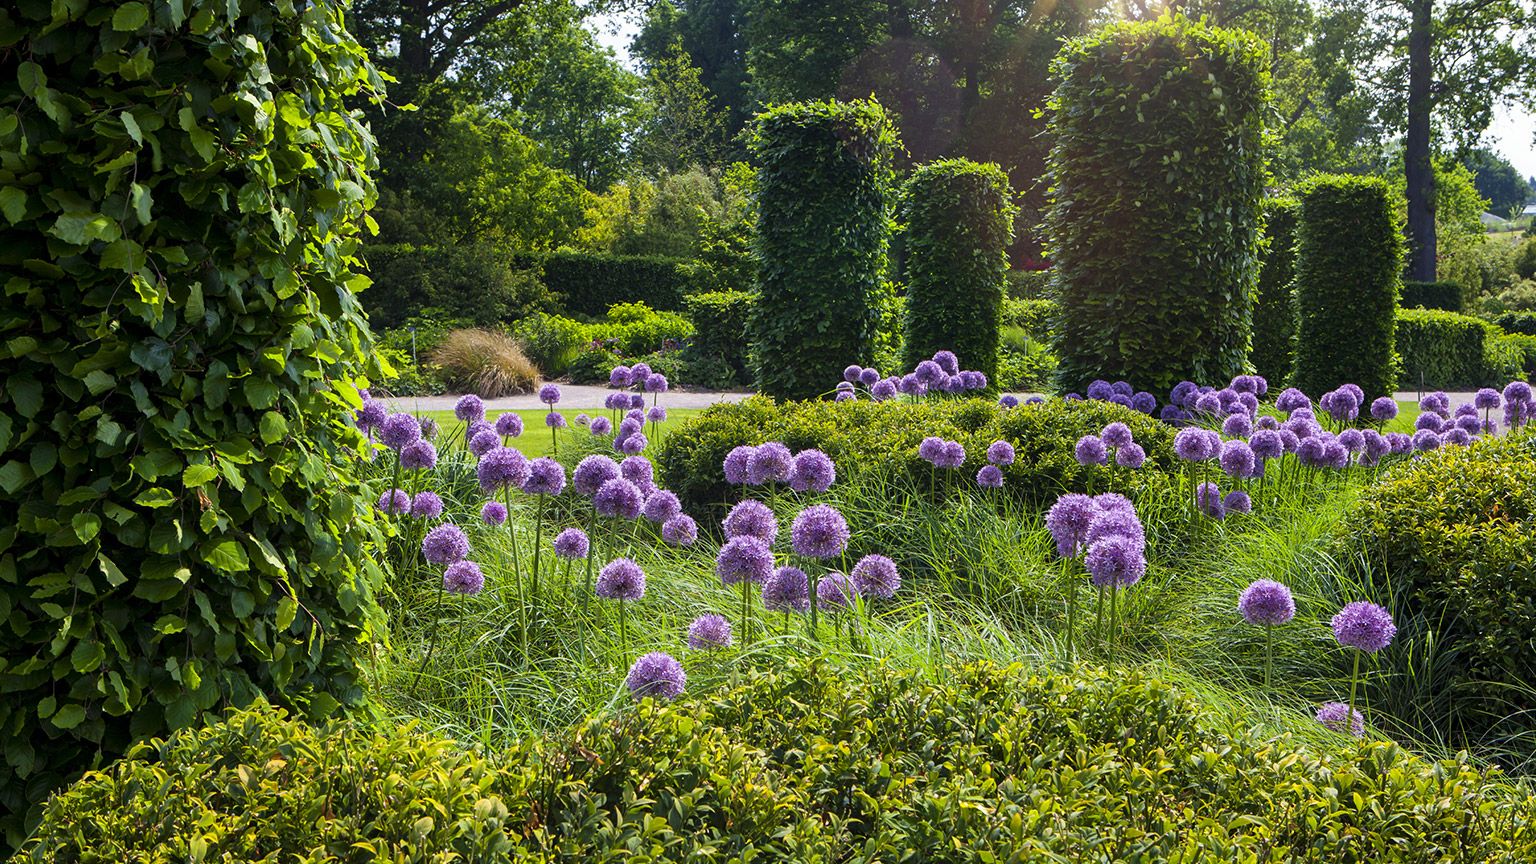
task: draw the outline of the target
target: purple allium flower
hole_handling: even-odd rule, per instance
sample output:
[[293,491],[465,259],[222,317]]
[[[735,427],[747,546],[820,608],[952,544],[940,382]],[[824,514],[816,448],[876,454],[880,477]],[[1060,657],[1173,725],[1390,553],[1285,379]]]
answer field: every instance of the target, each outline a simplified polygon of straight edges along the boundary
[[788,482],[791,489],[798,492],[825,492],[836,480],[836,469],[832,459],[819,449],[807,449],[793,456]]
[[642,433],[636,432],[616,441],[616,449],[620,452],[629,455],[635,455],[643,452],[648,445],[648,438]]
[[969,370],[960,372],[960,377],[966,389],[983,389],[987,386],[988,382],[986,375],[982,372],[978,370]]
[[377,400],[365,399],[360,410],[356,412],[355,425],[361,430],[367,431],[380,428],[388,416],[386,407],[383,402]]
[[586,558],[590,550],[590,541],[586,533],[576,527],[570,527],[565,529],[556,536],[552,542],[554,553],[557,557],[569,560]]
[[500,414],[496,419],[493,427],[495,434],[504,438],[514,438],[520,436],[524,429],[524,423],[521,417],[514,412],[508,411]]
[[1350,735],[1354,737],[1363,737],[1364,731],[1364,720],[1360,711],[1350,709],[1347,704],[1336,702],[1330,702],[1321,706],[1316,714],[1317,721],[1325,727],[1341,734]]
[[1465,431],[1469,434],[1474,435],[1479,434],[1482,430],[1482,421],[1474,414],[1473,415],[1458,417],[1455,421],[1455,426]]
[[1326,467],[1337,470],[1347,468],[1350,463],[1350,453],[1337,438],[1331,438],[1325,441],[1322,457],[1322,462]]
[[1225,518],[1225,510],[1221,491],[1215,483],[1207,482],[1200,484],[1196,491],[1197,508],[1211,518],[1220,519]]
[[628,407],[631,409],[643,409],[645,406],[645,400],[643,395],[638,393],[630,394]]
[[572,483],[576,491],[582,495],[591,496],[596,494],[606,482],[621,477],[621,467],[607,456],[594,454],[583,458],[573,472]]
[[818,607],[827,611],[852,608],[859,591],[852,578],[838,570],[827,573],[818,583],[816,590]]
[[1271,415],[1264,415],[1257,418],[1254,422],[1256,429],[1275,431],[1279,429],[1280,425],[1278,419]]
[[860,373],[859,378],[859,382],[868,387],[872,387],[881,379],[878,371],[873,368],[865,368]]
[[637,384],[644,381],[653,371],[647,363],[641,362],[634,364],[631,368],[632,382]]
[[743,484],[748,482],[750,461],[756,448],[749,446],[737,446],[730,451],[723,461],[723,468],[726,481],[732,484]]
[[1017,407],[1019,403],[1018,398],[1011,394],[1003,394],[999,399],[999,405],[1004,408],[1010,408]]
[[1116,464],[1120,466],[1134,469],[1139,468],[1145,463],[1146,455],[1144,448],[1138,444],[1133,442],[1116,449]]
[[1416,430],[1425,430],[1438,431],[1441,424],[1441,419],[1438,414],[1430,411],[1425,411],[1418,416],[1415,420],[1414,426]]
[[1223,498],[1222,505],[1225,511],[1229,513],[1250,514],[1252,510],[1252,500],[1246,491],[1231,491]]
[[545,415],[545,425],[553,429],[566,428],[567,423],[563,415],[558,412],[551,411]]
[[610,371],[609,382],[611,386],[622,388],[627,387],[632,383],[632,374],[629,367],[620,365],[615,367]]
[[1282,428],[1278,432],[1281,442],[1282,449],[1284,453],[1294,453],[1298,452],[1300,441],[1296,433],[1289,429]]
[[667,490],[660,490],[647,497],[642,508],[642,513],[646,519],[658,524],[663,524],[677,517],[682,512],[679,500],[675,493]]
[[919,362],[914,371],[916,382],[926,385],[933,385],[943,380],[945,373],[938,363],[931,360]]
[[1252,473],[1255,462],[1255,456],[1252,450],[1246,442],[1238,440],[1224,442],[1221,449],[1220,462],[1222,469],[1227,475],[1236,479],[1242,479],[1247,477]]
[[1385,422],[1395,418],[1399,411],[1399,407],[1393,398],[1386,396],[1378,398],[1371,403],[1370,412],[1372,418],[1379,422]]
[[594,587],[595,594],[600,598],[624,601],[634,601],[643,598],[646,590],[646,579],[643,570],[634,562],[627,558],[618,558],[601,568]]
[[722,523],[726,538],[753,536],[771,545],[776,538],[779,527],[773,512],[765,503],[751,499],[746,499],[735,505]]
[[408,493],[401,489],[394,489],[385,491],[378,500],[376,506],[382,513],[409,514],[412,503],[411,498]]
[[944,377],[938,385],[943,392],[954,394],[962,393],[965,389],[964,379],[958,375]]
[[522,484],[522,491],[531,495],[559,495],[564,489],[566,482],[565,470],[560,463],[550,457],[539,457],[532,460],[529,464],[528,476]]
[[940,350],[933,355],[932,360],[945,373],[949,375],[955,375],[959,373],[959,362],[957,357],[952,351],[944,350]]
[[667,417],[667,412],[665,407],[657,405],[650,408],[646,413],[646,417],[649,422],[656,423],[661,423],[666,421]]
[[591,422],[590,416],[584,413],[578,413],[573,419],[573,423],[578,426],[589,427]]
[[1338,441],[1348,452],[1353,453],[1359,452],[1364,448],[1365,440],[1364,433],[1360,430],[1352,428],[1343,430],[1338,436]]
[[1233,438],[1247,438],[1253,431],[1253,423],[1246,414],[1231,414],[1224,420],[1222,430],[1223,434]]
[[862,367],[852,363],[843,370],[843,376],[844,382],[851,384],[859,382],[863,371]]
[[1177,406],[1171,403],[1164,406],[1159,415],[1162,420],[1169,423],[1177,423],[1185,418],[1184,412]]
[[927,436],[919,443],[918,454],[923,460],[935,465],[943,459],[945,440],[935,436]]
[[770,482],[783,481],[788,477],[792,461],[792,454],[786,446],[776,441],[771,441],[755,447],[748,462],[748,479],[751,485],[762,485]]
[[1256,417],[1259,406],[1259,400],[1253,393],[1239,393],[1236,407],[1241,407],[1246,414],[1251,418]]
[[1523,381],[1516,380],[1508,383],[1501,393],[1505,403],[1513,402],[1518,403],[1528,402],[1532,400],[1532,389],[1530,385]]
[[507,508],[502,502],[494,501],[486,501],[481,508],[481,519],[486,525],[494,527],[504,524],[508,516]]
[[1133,396],[1134,389],[1129,382],[1121,380],[1113,383],[1111,386],[1114,394],[1121,395],[1128,397]]
[[1004,484],[1004,477],[999,467],[991,464],[986,464],[977,472],[976,479],[978,486],[985,488],[1001,488]]
[[1187,380],[1182,381],[1173,388],[1170,393],[1170,403],[1176,406],[1184,406],[1190,397],[1194,395],[1198,392],[1198,386],[1192,382]]
[[1455,407],[1453,413],[1453,417],[1477,417],[1479,409],[1474,404],[1468,403],[1463,403]]
[[1434,413],[1443,417],[1449,416],[1450,406],[1449,396],[1444,391],[1438,391],[1425,395],[1421,398],[1419,404],[1421,411]]
[[1345,606],[1332,618],[1332,628],[1336,639],[1342,646],[1351,647],[1373,654],[1390,644],[1396,632],[1396,628],[1389,613],[1383,608],[1367,601],[1356,601]]
[[888,378],[877,381],[871,387],[871,394],[875,401],[885,401],[895,396],[897,391],[897,386],[894,379]]
[[1089,573],[1091,582],[1095,587],[1130,586],[1139,581],[1145,573],[1146,563],[1143,547],[1127,537],[1113,536],[1092,543],[1085,557],[1085,567]]
[[664,541],[675,546],[690,546],[697,539],[697,525],[691,517],[685,514],[679,514],[663,524],[662,529],[662,536]]
[[1421,429],[1412,436],[1412,445],[1414,450],[1421,451],[1429,451],[1438,449],[1441,445],[1441,439],[1437,432],[1429,429]]
[[1260,429],[1254,431],[1249,438],[1249,445],[1256,459],[1277,459],[1283,455],[1283,447],[1280,434],[1274,430]]
[[936,467],[948,469],[958,469],[964,464],[966,457],[966,452],[962,444],[956,441],[946,441],[941,455],[935,463]]
[[1065,393],[1061,398],[1066,402],[1083,401],[1083,396],[1074,392]]
[[647,392],[656,393],[668,392],[669,387],[669,383],[666,377],[660,373],[653,373],[646,378],[644,387]]
[[1042,404],[1046,401],[1043,397],[1036,395],[1038,396],[1031,396],[1025,400],[1024,404],[1029,405],[1038,404]]
[[593,505],[600,516],[634,519],[640,516],[643,504],[643,496],[640,490],[634,483],[622,478],[616,478],[605,481],[593,496]]
[[1413,448],[1412,437],[1406,433],[1398,432],[1390,432],[1383,435],[1389,445],[1389,449],[1392,454],[1400,455],[1410,452]]
[[687,632],[687,644],[692,650],[709,650],[728,647],[733,643],[731,626],[725,618],[717,614],[704,614],[691,623]]
[[1211,457],[1209,441],[1203,430],[1197,427],[1185,427],[1175,435],[1174,446],[1175,453],[1178,457],[1187,461],[1202,461]]
[[596,436],[605,436],[609,434],[613,431],[612,423],[610,419],[606,417],[597,417],[592,419],[590,428],[591,433]]
[[628,408],[628,394],[620,392],[616,392],[607,394],[604,399],[604,407],[610,410],[620,410]]
[[1058,555],[1063,558],[1074,557],[1078,552],[1078,548],[1085,538],[1098,508],[1087,495],[1069,493],[1059,497],[1049,510],[1045,520],[1046,526],[1055,542]]
[[1320,436],[1313,436],[1300,440],[1296,453],[1298,460],[1304,465],[1311,467],[1324,467],[1326,461],[1324,452],[1327,442]]
[[467,423],[485,419],[485,407],[483,401],[477,394],[466,394],[457,401],[454,408],[454,413],[457,419]]
[[794,567],[786,566],[775,569],[762,588],[762,600],[765,611],[804,612],[809,609],[809,590],[807,576],[803,571]]
[[618,435],[621,437],[626,437],[641,432],[644,424],[643,418],[625,417],[618,426]]
[[1286,388],[1277,398],[1275,402],[1276,409],[1289,414],[1298,408],[1311,406],[1310,399],[1301,391],[1295,388]]
[[654,481],[654,466],[645,456],[630,456],[625,458],[619,466],[620,476],[638,485],[643,481]]
[[1088,400],[1108,401],[1114,394],[1114,389],[1110,382],[1100,379],[1096,379],[1089,384],[1086,390],[1086,395]]
[[1221,412],[1222,405],[1219,397],[1213,392],[1199,395],[1195,400],[1194,410],[1198,413],[1209,415],[1215,415]]
[[485,453],[481,458],[477,467],[477,478],[482,491],[489,494],[509,487],[520,488],[529,475],[529,463],[523,453],[515,448],[498,446]]
[[434,468],[437,462],[437,454],[434,446],[431,442],[424,440],[417,440],[403,447],[400,452],[400,461],[402,468],[410,470],[430,469]]
[[1131,404],[1131,400],[1129,396],[1126,396],[1119,393],[1113,393],[1109,400],[1113,404],[1129,408]]
[[549,383],[540,388],[538,396],[540,401],[551,406],[558,403],[561,399],[562,394],[560,389],[557,384]]
[[478,457],[482,457],[488,452],[502,445],[502,439],[492,430],[482,430],[470,437],[468,447],[471,453]]
[[899,589],[901,580],[895,563],[887,557],[876,554],[863,556],[855,565],[851,573],[857,592],[862,596],[892,599]]
[[794,519],[791,528],[791,547],[795,554],[806,557],[829,558],[844,554],[849,536],[849,530],[845,518],[836,508],[825,504],[815,504],[802,510]]
[[1499,391],[1489,388],[1481,388],[1475,395],[1473,404],[1475,409],[1480,410],[1488,410],[1500,408],[1501,400]]
[[421,547],[424,557],[429,563],[441,565],[449,564],[463,560],[468,556],[470,549],[469,541],[462,529],[451,523],[443,523],[434,528],[425,535]]
[[1450,430],[1442,436],[1442,443],[1448,446],[1469,446],[1472,440],[1472,434],[1462,427],[1458,427]]
[[768,579],[773,569],[773,555],[768,544],[758,537],[750,535],[741,535],[731,538],[722,546],[717,558],[716,571],[723,585],[729,587],[743,581],[760,584]]
[[1082,465],[1103,464],[1107,463],[1107,452],[1103,442],[1098,436],[1085,435],[1076,442],[1075,451],[1076,460]]
[[385,446],[398,451],[421,438],[420,424],[415,416],[405,413],[397,413],[388,416],[383,423],[380,432],[380,440]]
[[450,564],[444,572],[443,581],[444,590],[450,593],[465,595],[476,595],[484,588],[484,577],[479,567],[473,562],[462,560]]
[[987,452],[987,460],[996,465],[1005,466],[1013,464],[1016,458],[1016,450],[1010,442],[1003,440],[998,440],[989,445]]
[[1295,603],[1290,589],[1282,583],[1267,579],[1257,579],[1241,592],[1237,608],[1249,623],[1259,625],[1272,625],[1289,623],[1295,615]]
[[1134,394],[1131,398],[1131,409],[1147,415],[1152,415],[1156,409],[1157,405],[1156,397],[1152,394],[1146,391],[1142,391]]
[[1133,438],[1131,430],[1125,423],[1116,421],[1105,426],[1101,432],[1101,438],[1104,445],[1114,447],[1122,447],[1132,442]]
[[415,518],[426,519],[435,519],[441,516],[444,507],[442,499],[436,494],[430,491],[422,491],[413,497],[410,506],[410,515]]
[[661,652],[650,652],[638,658],[631,667],[625,680],[625,686],[636,700],[652,697],[669,701],[678,697],[685,691],[687,676],[680,662],[668,654]]
[[901,377],[897,383],[897,387],[898,391],[904,394],[917,395],[917,388],[919,385],[915,372]]
[[1338,390],[1348,394],[1354,405],[1358,407],[1364,403],[1364,392],[1359,386],[1353,383],[1346,383],[1339,386]]
[[857,401],[856,395],[850,390],[838,391],[834,398],[834,402],[839,403],[850,401]]

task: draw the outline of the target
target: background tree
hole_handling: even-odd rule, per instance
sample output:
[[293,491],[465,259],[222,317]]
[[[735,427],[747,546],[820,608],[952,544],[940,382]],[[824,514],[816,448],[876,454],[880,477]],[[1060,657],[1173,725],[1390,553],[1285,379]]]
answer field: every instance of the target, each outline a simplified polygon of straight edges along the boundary
[[674,46],[672,51],[658,60],[647,63],[643,93],[648,109],[647,115],[641,123],[632,150],[634,160],[652,170],[674,173],[684,170],[691,165],[712,166],[719,162],[725,147],[723,136],[725,116],[713,106],[709,92],[702,82],[700,72],[680,46]]
[[1507,217],[1517,212],[1532,196],[1532,187],[1509,161],[1496,153],[1484,148],[1478,148],[1465,153],[1460,162],[1473,173],[1474,185],[1479,195],[1488,200],[1490,213]]

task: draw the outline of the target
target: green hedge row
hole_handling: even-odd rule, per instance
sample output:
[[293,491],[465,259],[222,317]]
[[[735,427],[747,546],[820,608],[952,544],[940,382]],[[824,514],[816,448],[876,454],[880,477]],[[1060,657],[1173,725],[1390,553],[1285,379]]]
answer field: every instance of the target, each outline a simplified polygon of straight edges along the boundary
[[756,302],[756,294],[732,291],[695,294],[687,298],[687,311],[695,330],[693,339],[688,348],[691,357],[700,358],[717,357],[727,363],[738,382],[751,381],[749,345],[746,329]]
[[137,747],[129,759],[87,779],[50,803],[40,834],[17,856],[20,862],[189,861],[400,862],[794,861],[811,862],[943,861],[970,864],[1005,861],[1352,861],[1407,862],[1452,860],[1522,864],[1536,851],[1534,802],[1462,761],[1424,762],[1387,743],[1338,743],[1318,749],[1289,738],[1217,735],[1189,697],[1136,671],[1038,675],[982,664],[944,669],[936,682],[917,672],[789,659],[776,671],[751,670],[740,686],[595,718],[565,734],[490,755],[408,729],[311,728],[264,713],[241,713],[216,726]]
[[1299,202],[1291,198],[1268,198],[1264,203],[1264,220],[1267,245],[1261,266],[1253,313],[1252,360],[1256,372],[1272,385],[1282,385],[1293,369],[1297,321],[1293,284],[1295,257],[1295,239]]
[[1507,332],[1531,336],[1536,336],[1536,313],[1524,313],[1509,312],[1499,315],[1493,322]]
[[592,253],[562,252],[538,253],[518,252],[510,256],[510,263],[516,269],[542,268],[543,283],[561,309],[570,314],[596,317],[604,315],[613,304],[642,303],[655,310],[681,312],[685,307],[685,298],[693,289],[695,277],[693,261],[655,256],[627,256]]
[[1502,388],[1508,381],[1520,377],[1524,357],[1519,347],[1505,339],[1500,329],[1480,319],[1445,311],[1424,309],[1402,309],[1397,312],[1395,338],[1401,371],[1398,385],[1405,389],[1417,389],[1469,390],[1484,387]]
[[1447,311],[1460,314],[1464,311],[1463,288],[1458,282],[1423,282],[1404,280],[1401,287],[1400,306],[1405,309],[1421,308]]

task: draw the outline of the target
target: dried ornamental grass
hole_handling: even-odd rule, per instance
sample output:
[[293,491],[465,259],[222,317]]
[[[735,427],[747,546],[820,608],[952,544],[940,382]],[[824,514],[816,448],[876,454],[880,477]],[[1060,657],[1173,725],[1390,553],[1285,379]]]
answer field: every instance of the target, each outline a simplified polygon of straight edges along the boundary
[[532,362],[528,360],[517,341],[503,334],[477,329],[451,331],[432,353],[430,361],[442,374],[451,388],[462,391],[474,391],[487,399],[533,391],[539,380],[539,372]]

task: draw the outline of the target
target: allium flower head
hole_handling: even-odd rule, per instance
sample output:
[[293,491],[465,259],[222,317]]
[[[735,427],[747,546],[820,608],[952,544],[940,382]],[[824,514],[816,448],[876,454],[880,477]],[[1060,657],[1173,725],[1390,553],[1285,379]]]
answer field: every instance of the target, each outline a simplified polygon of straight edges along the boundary
[[567,424],[565,417],[558,412],[551,411],[545,415],[545,425],[550,428],[555,429],[566,428]]
[[1124,536],[1113,536],[1091,543],[1084,562],[1092,583],[1095,587],[1130,586],[1139,581],[1145,573],[1146,565],[1144,547]]
[[654,466],[645,456],[628,456],[619,464],[620,476],[636,484],[654,480]]
[[653,373],[646,378],[644,386],[647,392],[656,393],[668,392],[669,387],[669,383],[665,375],[658,373]]
[[1293,619],[1295,612],[1295,603],[1290,589],[1282,583],[1267,579],[1257,579],[1241,592],[1238,604],[1238,609],[1248,622],[1257,625],[1271,625],[1287,623]]
[[1413,449],[1413,444],[1412,437],[1406,433],[1398,432],[1385,433],[1383,437],[1388,441],[1391,453],[1400,455],[1409,452]]
[[1442,391],[1437,391],[1425,395],[1421,398],[1419,403],[1421,411],[1434,413],[1443,417],[1449,416],[1450,406],[1449,395]]
[[806,574],[798,568],[786,566],[775,569],[762,588],[762,600],[765,611],[804,612],[809,609],[809,595],[808,580]]
[[1342,646],[1351,647],[1373,654],[1390,644],[1396,632],[1396,628],[1389,613],[1384,608],[1366,601],[1356,601],[1345,606],[1332,618],[1332,628],[1336,639]]
[[749,446],[737,446],[731,450],[725,458],[723,464],[724,475],[727,482],[733,484],[743,484],[748,482],[750,460],[756,448]]
[[850,390],[839,390],[834,397],[834,402],[839,403],[850,401],[857,401],[857,396]]
[[1364,446],[1365,439],[1362,430],[1351,428],[1346,429],[1339,433],[1337,440],[1348,452],[1353,453],[1361,451]]
[[844,382],[851,384],[859,382],[863,369],[859,365],[851,364],[843,369],[843,376]]
[[1069,493],[1059,497],[1049,510],[1046,517],[1046,526],[1055,542],[1058,555],[1063,558],[1073,557],[1077,554],[1079,546],[1085,538],[1098,508],[1087,495]]
[[1277,459],[1283,455],[1283,449],[1281,437],[1277,431],[1265,429],[1258,429],[1251,433],[1248,443],[1256,459]]
[[1468,417],[1478,417],[1478,410],[1472,403],[1463,403],[1455,407],[1453,414],[1453,418]]
[[871,385],[871,395],[877,401],[885,401],[895,396],[897,391],[896,379],[886,378],[877,381]]
[[421,438],[420,424],[415,416],[405,413],[397,413],[388,416],[383,423],[380,432],[380,440],[385,446],[398,451]]
[[942,350],[935,353],[932,358],[933,362],[936,363],[943,372],[949,375],[955,375],[959,373],[959,362],[957,357],[952,351]]
[[1316,714],[1317,721],[1323,726],[1336,732],[1354,737],[1364,737],[1364,720],[1360,711],[1350,709],[1346,703],[1330,702],[1321,706]]
[[400,452],[400,462],[402,467],[408,470],[429,470],[435,467],[437,460],[437,454],[434,446],[431,442],[424,440],[418,440],[404,446]]
[[578,413],[573,419],[572,421],[575,425],[583,427],[589,427],[591,422],[591,417],[585,413]]
[[935,436],[927,436],[919,443],[918,454],[923,460],[936,465],[943,457],[945,440]]
[[620,410],[627,409],[628,405],[628,394],[621,392],[614,392],[606,395],[604,399],[604,407],[610,410]]
[[1460,427],[1456,427],[1449,430],[1442,435],[1442,444],[1446,446],[1468,446],[1472,440],[1472,434],[1465,429]]
[[1110,382],[1100,379],[1096,379],[1089,384],[1086,390],[1086,395],[1089,400],[1108,401],[1114,393],[1114,389]]
[[1102,440],[1098,436],[1086,435],[1077,441],[1075,448],[1076,459],[1081,465],[1102,464],[1107,463],[1107,451]]
[[887,557],[876,554],[863,556],[855,565],[851,574],[858,593],[863,596],[890,599],[894,597],[900,586],[900,577],[895,563]]
[[364,401],[361,409],[356,412],[355,425],[360,429],[366,431],[380,428],[387,418],[387,408],[383,402],[376,400],[369,399]]
[[860,373],[858,381],[867,387],[871,387],[881,380],[878,370],[871,368],[865,368]]
[[627,387],[632,383],[632,374],[630,368],[626,366],[621,365],[615,367],[610,371],[609,382],[611,386],[622,388]]
[[967,370],[961,372],[959,376],[966,390],[983,389],[987,386],[988,382],[986,375],[982,372],[978,370]]
[[1209,517],[1222,520],[1226,514],[1222,494],[1216,483],[1207,482],[1201,484],[1196,491],[1196,500],[1198,509]]
[[667,418],[667,412],[664,406],[654,406],[647,410],[646,414],[646,418],[649,422],[656,423],[663,423]]
[[1243,491],[1231,491],[1224,496],[1222,503],[1224,510],[1229,513],[1250,514],[1252,510],[1252,500],[1248,493]]
[[927,385],[932,385],[942,380],[945,374],[944,370],[935,361],[930,360],[920,362],[916,367],[913,373],[917,382]]
[[1531,387],[1527,382],[1517,380],[1508,383],[1502,392],[1503,400],[1507,403],[1511,402],[1522,403],[1531,401],[1533,392]]
[[1131,409],[1150,416],[1157,409],[1157,404],[1156,397],[1149,392],[1143,391],[1134,394],[1131,398]]
[[1116,449],[1116,465],[1133,469],[1142,467],[1145,462],[1146,455],[1143,446],[1133,442]]
[[555,537],[552,543],[555,555],[560,558],[569,560],[586,558],[590,550],[590,541],[588,535],[578,528],[571,527],[565,529]]
[[642,433],[636,432],[615,442],[617,451],[629,455],[635,455],[643,452],[648,445],[648,438]]
[[479,567],[473,562],[462,560],[450,564],[445,570],[443,578],[443,587],[446,592],[463,595],[474,595],[480,593],[484,585],[484,577]]
[[818,607],[827,611],[852,608],[858,595],[858,589],[854,582],[848,575],[838,571],[831,571],[818,581],[816,590]]
[[391,489],[383,493],[376,504],[378,510],[385,513],[402,514],[409,514],[411,507],[411,499],[408,493],[401,489]]
[[642,508],[642,513],[646,519],[658,524],[663,524],[678,516],[681,512],[680,502],[676,494],[668,490],[660,490],[647,497]]
[[687,676],[680,662],[668,654],[661,652],[650,652],[638,658],[631,667],[624,683],[633,698],[638,700],[650,697],[669,701],[678,697],[685,691]]
[[503,438],[514,438],[520,436],[524,429],[524,423],[521,416],[510,411],[499,414],[494,423],[494,432]]
[[1197,413],[1209,415],[1215,415],[1220,413],[1222,408],[1220,399],[1214,392],[1200,394],[1194,401],[1194,408]]
[[691,517],[685,514],[679,514],[663,524],[662,529],[663,540],[669,544],[676,546],[691,546],[697,537],[697,525]]
[[756,536],[741,535],[729,539],[722,547],[717,557],[716,571],[723,585],[728,587],[744,581],[759,584],[767,580],[773,569],[773,556],[769,545]]
[[642,418],[629,417],[627,416],[619,423],[618,436],[625,437],[640,432],[643,428],[644,423]]
[[612,421],[607,417],[600,416],[592,419],[590,426],[591,434],[595,436],[606,436],[613,431]]
[[621,474],[620,466],[607,456],[595,454],[583,458],[573,472],[572,481],[575,490],[583,495],[590,496],[595,495],[607,481],[619,478]]
[[645,406],[645,400],[643,395],[638,393],[630,394],[628,408],[633,409],[643,409]]
[[1132,433],[1128,426],[1124,422],[1115,421],[1106,425],[1101,432],[1101,439],[1106,446],[1115,447],[1122,447],[1132,442],[1133,438]]
[[966,388],[965,379],[960,375],[953,375],[943,378],[939,385],[940,389],[944,392],[952,394],[957,394],[963,392]]
[[643,598],[646,590],[646,579],[643,571],[638,564],[627,558],[618,558],[601,568],[593,590],[599,598],[625,601],[634,601]]
[[1255,456],[1252,450],[1246,442],[1239,440],[1232,440],[1223,443],[1221,452],[1220,462],[1222,469],[1228,476],[1238,479],[1242,479],[1251,475],[1255,462]]
[[560,388],[555,384],[550,383],[544,385],[540,388],[538,396],[540,401],[552,406],[560,401],[562,396]]
[[1175,405],[1170,403],[1164,406],[1159,414],[1161,420],[1175,425],[1186,418],[1185,412]]
[[1003,440],[993,441],[987,450],[987,460],[993,464],[1001,466],[1012,465],[1016,458],[1016,450],[1010,442]]
[[566,483],[565,470],[560,463],[550,457],[537,457],[530,462],[528,476],[522,484],[522,491],[531,495],[559,495],[563,490]]
[[1018,398],[1011,394],[1003,394],[999,399],[999,405],[1004,408],[1010,408],[1017,407],[1019,403]]
[[1246,438],[1253,432],[1253,423],[1247,415],[1239,413],[1230,415],[1223,421],[1222,433],[1232,438]]
[[1197,427],[1185,427],[1175,435],[1174,444],[1175,453],[1178,457],[1187,461],[1200,461],[1210,458],[1211,454],[1208,439],[1203,430]]
[[807,449],[793,456],[790,473],[787,482],[791,489],[798,492],[825,492],[836,479],[835,463],[820,449]]
[[792,463],[792,454],[786,446],[776,441],[770,441],[756,447],[752,453],[748,463],[748,479],[752,486],[786,480]]
[[1384,396],[1378,398],[1371,403],[1370,412],[1373,419],[1379,422],[1385,422],[1395,418],[1399,411],[1399,407],[1394,399]]
[[454,412],[457,419],[467,423],[485,419],[485,407],[482,399],[476,394],[466,394],[456,401]]
[[430,491],[424,491],[417,494],[412,498],[410,508],[410,515],[415,518],[431,520],[440,517],[444,507],[442,499],[437,494]]
[[1293,412],[1298,408],[1311,406],[1310,399],[1301,391],[1295,388],[1286,388],[1277,398],[1275,402],[1276,409],[1288,414]]
[[1501,399],[1499,391],[1489,388],[1481,388],[1475,395],[1473,404],[1476,410],[1485,410],[1498,409],[1501,405]]
[[1197,393],[1199,386],[1188,380],[1182,381],[1173,388],[1170,393],[1170,403],[1177,406],[1184,406],[1189,398]]
[[946,441],[941,455],[935,463],[937,467],[948,469],[958,469],[964,464],[966,457],[966,452],[962,444],[956,441]]
[[492,493],[508,488],[520,488],[527,478],[529,471],[529,463],[523,453],[515,448],[498,446],[488,451],[481,457],[476,469],[478,482],[483,492]]
[[481,507],[481,519],[486,525],[494,527],[504,524],[508,516],[507,508],[501,501],[487,501]]
[[599,515],[627,519],[634,519],[640,516],[643,503],[643,496],[640,490],[634,483],[622,478],[616,478],[605,481],[593,497],[593,505]]
[[653,371],[647,363],[642,362],[631,365],[632,382],[636,383],[643,382]]
[[421,547],[424,557],[430,564],[445,565],[464,560],[468,556],[470,549],[469,541],[462,529],[451,523],[445,523],[437,526],[425,535]]
[[976,480],[978,486],[985,488],[1001,488],[1004,484],[1004,477],[1000,468],[992,464],[987,464],[977,471]]
[[1441,419],[1438,414],[1431,411],[1424,411],[1415,420],[1414,426],[1416,430],[1427,430],[1438,431],[1441,425]]
[[745,499],[734,506],[722,523],[726,537],[751,536],[771,545],[777,535],[778,525],[772,510],[765,504],[753,499]]
[[725,618],[717,614],[704,614],[690,624],[687,633],[687,644],[692,650],[709,650],[729,647],[733,642],[731,626]]
[[1421,429],[1412,436],[1412,445],[1414,450],[1421,451],[1430,451],[1438,449],[1442,442],[1437,432],[1429,429]]
[[824,504],[816,504],[806,508],[796,515],[791,527],[791,546],[795,554],[806,557],[829,558],[841,555],[845,550],[850,535],[846,520],[837,508]]
[[495,449],[502,444],[502,439],[492,430],[482,430],[469,437],[468,450],[477,457],[482,457],[491,450]]

